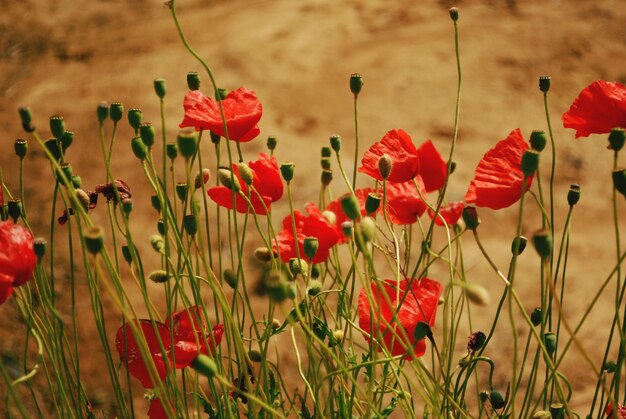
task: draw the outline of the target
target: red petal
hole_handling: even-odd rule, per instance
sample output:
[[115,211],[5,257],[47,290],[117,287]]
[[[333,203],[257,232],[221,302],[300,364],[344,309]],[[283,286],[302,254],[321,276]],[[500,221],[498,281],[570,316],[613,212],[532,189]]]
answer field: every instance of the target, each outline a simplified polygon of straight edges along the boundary
[[563,114],[562,119],[564,127],[576,129],[576,138],[581,137],[586,137],[592,134],[609,133],[613,128],[626,127],[626,86],[616,82],[609,82],[600,80],[594,82],[582,90],[571,106],[569,110]]
[[[206,321],[201,308],[198,306],[193,306],[172,314],[171,319],[167,320],[172,326],[172,332],[174,337],[175,343],[173,347],[176,359],[176,368],[185,368],[200,353],[208,354],[212,351],[214,339],[216,345],[220,344],[224,328],[220,323],[212,329],[213,339],[211,339],[210,333],[206,333]],[[205,342],[205,336],[209,345],[208,351]]]
[[[399,183],[387,183],[386,190],[386,199],[388,215],[392,223],[402,225],[415,223],[420,216],[424,213],[427,207],[418,193],[413,181]],[[419,175],[415,180],[420,189],[422,196],[426,197],[426,191]]]
[[37,260],[33,248],[33,237],[29,230],[22,226],[14,223],[10,220],[0,222],[0,274],[13,278],[13,287],[20,286],[30,279],[34,271]]
[[[462,215],[462,212],[465,207],[465,202],[454,202],[447,205],[441,207],[439,213],[444,219],[448,226],[458,223],[457,222]],[[435,218],[435,224],[439,226],[443,226],[444,225],[440,217]],[[428,212],[431,219],[433,219],[434,211],[429,209]]]
[[[160,399],[156,398],[150,402],[150,407],[147,413],[150,419],[169,419],[162,404]],[[170,404],[175,414],[176,413],[176,409]]]
[[275,202],[281,198],[283,194],[283,184],[276,158],[267,156],[265,153],[260,153],[258,160],[250,162],[249,166],[253,171],[254,174],[253,183],[254,188],[258,191],[260,195],[269,197],[271,202]]
[[13,277],[6,275],[0,274],[0,304],[3,304],[6,300],[8,298],[12,295],[14,289],[12,284],[13,282]]
[[[335,225],[335,229],[339,239],[339,243],[345,243],[348,239],[344,236],[341,225],[344,221],[348,221],[349,219],[345,214],[341,206],[341,202],[342,196],[327,205],[326,210],[333,212],[336,218]],[[365,204],[368,194],[374,192],[374,188],[366,188],[362,189],[356,189],[354,192],[357,198],[362,216],[366,216]]]
[[[208,189],[207,192],[209,197],[216,203],[221,206],[229,209],[233,209],[232,191],[224,186],[217,186]],[[249,209],[251,213],[253,209],[258,215],[266,215],[265,207],[261,203],[259,198],[254,192],[251,196],[250,201],[253,207],[249,208],[248,202],[239,194],[234,195],[236,200],[237,212],[244,213]],[[271,207],[271,198],[264,196],[262,196],[263,201],[268,209]]]
[[260,133],[260,128],[256,124],[252,129],[242,136],[236,141],[243,142],[249,142],[256,138]]
[[[528,145],[525,141],[519,128],[514,130],[504,139],[499,142],[483,156],[476,169],[474,178],[471,182],[465,197],[465,202],[475,204],[476,206],[497,209],[508,207],[518,201],[521,196],[522,187],[524,176],[520,166],[523,153],[528,149]],[[526,190],[530,189],[532,182],[532,178],[528,178]]]
[[428,140],[419,147],[417,151],[419,158],[419,173],[424,183],[426,191],[430,192],[441,189],[444,185],[447,174],[447,164],[435,147],[431,140]]
[[381,140],[370,147],[365,153],[362,159],[362,164],[358,171],[364,173],[378,180],[383,180],[378,169],[378,161],[385,153],[393,159],[392,169],[387,179],[390,182],[403,182],[412,179],[418,174],[419,164],[419,158],[418,153],[409,135],[404,130],[393,130],[388,132]]

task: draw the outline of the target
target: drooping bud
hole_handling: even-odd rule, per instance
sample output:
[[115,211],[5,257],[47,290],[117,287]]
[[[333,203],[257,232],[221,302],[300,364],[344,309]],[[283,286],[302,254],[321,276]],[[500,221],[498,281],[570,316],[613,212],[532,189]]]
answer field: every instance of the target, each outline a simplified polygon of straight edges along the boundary
[[123,118],[124,110],[123,104],[119,102],[113,102],[110,106],[109,111],[109,115],[111,119],[115,122],[118,122]]
[[216,363],[209,357],[201,353],[191,362],[190,366],[198,373],[203,375],[209,379],[211,379],[218,373],[218,369]]
[[612,173],[612,177],[614,186],[616,190],[620,193],[626,198],[626,169],[622,168],[616,168]]
[[527,238],[523,236],[518,236],[513,239],[511,246],[511,251],[513,255],[518,255],[522,254],[527,244]]
[[198,72],[193,71],[187,73],[186,79],[189,90],[196,91],[194,90],[199,90],[200,86],[200,80]]
[[304,259],[292,258],[291,257],[288,264],[290,271],[294,277],[300,274],[304,277],[308,272],[308,264]]
[[506,406],[506,402],[500,392],[496,391],[497,390],[492,390],[489,394],[489,400],[494,410],[499,410],[505,407]]
[[196,217],[192,214],[188,214],[183,217],[183,226],[186,232],[189,236],[194,236],[197,232],[198,226]]
[[340,151],[341,147],[341,140],[340,136],[335,134],[330,137],[330,143],[331,147],[334,151],[338,153]]
[[187,159],[191,158],[195,154],[197,150],[198,144],[198,138],[195,131],[192,129],[184,129],[180,130],[177,136],[177,143],[180,154]]
[[86,211],[89,209],[90,203],[90,198],[88,194],[84,190],[80,189],[75,189],[76,196],[82,208]]
[[273,136],[268,136],[266,144],[268,150],[272,151],[276,148],[277,144],[277,137]]
[[454,22],[458,21],[459,15],[459,11],[457,7],[453,7],[449,9],[449,13],[450,17]]
[[143,115],[141,110],[137,108],[133,108],[128,111],[128,115],[127,115],[130,126],[136,131],[138,130],[142,122],[143,116]]
[[64,118],[61,116],[56,115],[50,117],[49,121],[50,131],[54,138],[60,140],[63,135],[65,131],[65,127]]
[[283,277],[282,273],[273,273],[265,279],[263,283],[268,294],[272,300],[278,303],[283,301],[288,298],[291,293],[292,292],[288,289],[292,287]]
[[154,89],[157,96],[161,99],[162,99],[166,96],[167,87],[165,79],[159,78],[158,78],[154,80]]
[[210,171],[207,167],[201,170],[203,171],[197,173],[195,178],[194,181],[194,187],[197,189],[201,188],[203,185],[207,184],[210,179]]
[[361,92],[363,84],[362,76],[361,75],[357,73],[353,73],[350,77],[349,83],[351,92],[353,93],[355,97]]
[[166,271],[162,270],[155,270],[149,274],[149,278],[152,282],[157,283],[164,283],[168,281],[170,277],[170,276]]
[[251,361],[257,363],[259,363],[263,361],[263,358],[261,352],[257,350],[253,349],[248,352],[248,356]]
[[279,256],[277,254],[266,247],[260,247],[256,249],[255,249],[253,254],[256,259],[262,262],[269,262],[273,259],[271,258]]
[[254,179],[254,175],[252,171],[248,165],[245,163],[241,162],[237,164],[238,171],[241,178],[244,182],[244,183],[248,185],[252,185]]
[[148,149],[145,144],[142,140],[141,137],[134,137],[131,141],[131,148],[133,152],[133,153],[138,159],[142,161],[147,157],[148,153]]
[[466,206],[462,212],[462,217],[467,229],[472,230],[476,230],[481,222],[478,216],[476,208],[471,206]]
[[97,114],[97,118],[100,123],[102,123],[108,118],[109,114],[109,105],[107,102],[103,101],[98,104],[96,114]]
[[385,179],[390,175],[393,166],[393,162],[392,158],[388,155],[387,154],[383,154],[378,161],[378,168],[382,178]]
[[544,343],[547,351],[551,358],[554,354],[556,350],[557,343],[557,339],[555,334],[551,332],[548,332],[544,334]]
[[316,254],[318,250],[319,244],[318,237],[314,237],[310,236],[312,237],[306,237],[304,240],[303,244],[304,252],[308,259],[312,260]]
[[104,231],[102,227],[96,226],[90,226],[85,230],[84,235],[84,239],[85,245],[88,251],[94,255],[99,253],[102,251],[104,240]]
[[241,190],[241,186],[239,181],[237,177],[233,175],[232,171],[221,167],[218,171],[218,178],[221,184],[231,190],[233,190],[238,194]]
[[142,140],[146,147],[151,148],[154,143],[155,135],[155,131],[154,126],[150,123],[142,123],[139,127],[139,133]]
[[14,146],[15,154],[20,158],[18,159],[23,160],[27,154],[28,148],[28,143],[26,140],[22,139],[17,139],[14,144]]
[[536,130],[531,132],[529,141],[531,146],[533,150],[540,152],[544,150],[547,143],[546,133],[543,131]]
[[158,195],[153,195],[150,197],[151,201],[151,205],[159,214],[161,211],[161,202]]
[[539,165],[539,156],[540,156],[539,152],[533,149],[530,149],[525,151],[522,157],[521,164],[521,168],[525,176],[528,177],[532,176],[537,170]]
[[369,193],[366,199],[365,204],[365,209],[367,214],[370,215],[376,213],[380,205],[381,199],[382,198],[374,193]]
[[373,241],[375,237],[377,228],[375,220],[368,216],[364,216],[361,220],[357,227],[359,232],[365,243]]
[[578,184],[571,184],[568,192],[567,199],[569,206],[572,207],[577,204],[580,198],[581,191],[580,190],[580,185]]
[[532,240],[536,250],[542,259],[546,259],[549,258],[552,252],[552,239],[550,231],[546,229],[539,231],[535,233]]
[[358,219],[361,214],[358,200],[354,194],[350,193],[343,196],[340,200],[342,209],[346,216],[352,220]]
[[539,86],[541,92],[546,93],[549,91],[551,83],[551,77],[549,76],[542,76],[540,77],[539,78]]

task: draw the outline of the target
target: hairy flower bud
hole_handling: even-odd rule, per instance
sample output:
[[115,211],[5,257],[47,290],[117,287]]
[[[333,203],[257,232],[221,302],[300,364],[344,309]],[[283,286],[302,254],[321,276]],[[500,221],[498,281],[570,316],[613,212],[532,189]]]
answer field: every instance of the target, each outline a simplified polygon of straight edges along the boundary
[[392,157],[386,154],[383,154],[378,161],[378,168],[382,178],[385,179],[390,175],[393,166],[393,162]]
[[222,168],[218,170],[218,178],[221,184],[229,189],[233,190],[238,194],[241,190],[241,186],[239,181],[237,177],[233,175],[231,170]]
[[152,282],[157,283],[164,283],[168,281],[170,277],[170,276],[166,271],[162,270],[155,270],[149,274],[149,278]]

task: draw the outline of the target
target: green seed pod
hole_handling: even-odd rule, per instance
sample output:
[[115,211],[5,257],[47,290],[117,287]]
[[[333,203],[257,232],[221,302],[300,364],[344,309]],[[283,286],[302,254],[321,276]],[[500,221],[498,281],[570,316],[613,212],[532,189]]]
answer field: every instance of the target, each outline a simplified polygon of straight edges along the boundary
[[390,175],[393,166],[393,162],[392,158],[388,155],[387,154],[383,154],[378,161],[378,168],[382,178],[385,179]]
[[544,334],[544,343],[547,351],[551,358],[552,357],[553,357],[557,344],[557,339],[555,334],[551,332],[548,332]]
[[22,214],[22,204],[21,200],[17,199],[12,199],[7,202],[8,215],[12,218],[14,223],[16,223],[19,218],[21,218]]
[[267,292],[271,299],[277,302],[281,302],[288,298],[291,293],[289,284],[284,278],[281,273],[273,273],[267,277],[264,281],[264,285]]
[[123,259],[129,264],[133,263],[132,262],[132,255],[130,249],[128,245],[123,245],[121,248]]
[[472,230],[476,230],[481,222],[478,216],[476,208],[471,206],[466,206],[462,212],[462,217],[467,229]]
[[162,253],[165,247],[165,242],[162,236],[158,234],[152,234],[149,239],[151,245],[154,250],[160,253]]
[[530,148],[529,150],[525,151],[522,157],[521,164],[521,168],[525,176],[528,177],[532,176],[537,170],[539,165],[539,152]]
[[133,152],[133,153],[138,159],[142,161],[147,157],[148,151],[147,147],[145,145],[140,137],[134,137],[131,141],[131,148]]
[[613,183],[616,190],[620,193],[626,198],[626,169],[622,168],[618,168],[613,171],[612,174]]
[[377,228],[375,220],[368,216],[364,216],[361,220],[357,227],[359,232],[365,243],[368,243],[374,240],[376,233]]
[[549,91],[551,83],[551,77],[549,76],[542,76],[540,77],[539,78],[539,86],[541,92],[546,93]]
[[193,71],[187,73],[186,79],[189,90],[196,91],[194,90],[199,90],[200,86],[200,78],[198,72]]
[[533,150],[540,152],[544,150],[547,143],[546,133],[543,131],[536,130],[531,132],[530,138],[529,142]]
[[263,361],[263,358],[261,352],[253,349],[248,352],[248,356],[251,361],[257,363],[259,363]]
[[110,117],[114,122],[118,122],[122,119],[124,112],[124,108],[122,103],[118,102],[112,102],[110,106],[109,111]]
[[58,161],[60,159],[61,153],[58,144],[57,140],[55,138],[51,138],[51,139],[46,140],[44,144],[46,148],[50,153],[54,159]]
[[364,84],[361,75],[357,73],[353,73],[350,77],[349,82],[350,89],[352,93],[353,93],[355,97],[361,92],[363,84]]
[[626,131],[622,128],[615,128],[611,130],[608,138],[610,150],[611,149],[615,151],[620,151],[623,147],[626,141]]
[[496,391],[497,390],[492,390],[489,394],[489,400],[494,410],[499,410],[505,407],[506,406],[506,402],[500,392]]
[[343,221],[341,225],[342,230],[345,237],[350,238],[353,236],[354,230],[354,223],[351,221]]
[[322,283],[318,280],[311,280],[309,283],[307,290],[307,294],[310,296],[315,296],[319,294],[322,291],[323,287]]
[[281,164],[280,168],[281,174],[284,180],[288,183],[293,179],[295,166],[293,162],[287,162],[282,164]]
[[327,170],[331,170],[331,162],[330,158],[322,158],[320,162],[321,164],[322,169]]
[[62,137],[65,131],[65,127],[64,118],[61,116],[56,115],[50,117],[49,122],[50,131],[54,138],[58,140]]
[[72,176],[71,180],[72,184],[72,185],[75,189],[82,188],[82,179],[81,177],[76,175],[77,176]]
[[339,135],[333,135],[330,137],[330,141],[331,147],[334,151],[338,153],[340,151],[341,147],[341,139]]
[[36,238],[33,243],[33,249],[39,263],[41,261],[45,255],[47,246],[47,242],[45,239],[41,238]]
[[26,140],[22,139],[17,139],[14,144],[14,146],[15,154],[20,158],[18,159],[23,160],[27,154],[28,150],[28,143]]
[[228,90],[223,88],[218,88],[216,91],[216,100],[222,101],[223,100],[227,97],[228,93]]
[[518,236],[513,239],[511,246],[511,251],[513,255],[518,255],[522,254],[526,247],[527,243],[527,238],[523,236]]
[[170,276],[166,271],[162,270],[155,270],[149,274],[149,278],[152,282],[157,283],[164,283],[168,281],[170,277]]
[[159,219],[157,222],[157,230],[161,236],[165,236],[165,225],[163,219]]
[[539,307],[535,307],[531,313],[530,318],[533,325],[536,326],[540,325],[542,323],[543,317],[542,309]]
[[321,177],[321,181],[322,185],[326,187],[332,182],[333,178],[333,174],[332,170],[322,170]]
[[206,355],[200,353],[191,363],[190,365],[195,371],[204,376],[211,379],[218,373],[218,369],[216,363],[210,358]]
[[178,149],[181,155],[187,159],[191,158],[196,152],[198,147],[198,137],[193,129],[184,129],[179,131],[177,138]]
[[167,156],[172,162],[177,158],[178,154],[178,147],[176,143],[167,143],[166,146],[166,152]]
[[449,9],[449,13],[450,17],[454,22],[458,21],[459,15],[459,11],[457,7],[453,7]]
[[241,178],[247,185],[252,185],[254,178],[253,172],[252,171],[249,166],[245,163],[242,162],[237,164],[238,171]]
[[608,373],[613,373],[616,371],[617,367],[616,363],[613,361],[608,361],[604,364],[603,369],[604,371]]
[[127,115],[130,126],[136,131],[137,131],[142,123],[143,115],[142,111],[141,110],[137,108],[133,108],[128,111],[128,115]]
[[552,238],[549,230],[545,229],[539,231],[535,233],[532,240],[536,250],[542,259],[545,259],[550,257],[552,250]]
[[423,322],[419,321],[416,325],[414,329],[414,339],[417,341],[421,340],[426,338],[430,332],[430,327],[428,323]]
[[100,123],[102,123],[108,118],[109,114],[109,104],[103,101],[98,104],[97,109],[97,118]]
[[197,232],[198,227],[197,222],[197,220],[195,216],[191,214],[190,214],[183,216],[183,226],[186,232],[189,236],[194,236]]
[[366,199],[365,204],[365,209],[367,214],[370,215],[376,213],[380,205],[381,199],[382,198],[374,193],[369,193]]
[[332,155],[332,151],[330,147],[326,146],[325,146],[321,148],[321,158],[330,158]]
[[121,207],[123,214],[127,217],[129,216],[132,211],[133,207],[133,203],[131,198],[123,198],[121,202]]
[[211,131],[210,133],[210,137],[212,144],[216,145],[220,143],[221,139],[221,136],[217,134],[216,134]]
[[361,214],[358,200],[354,194],[350,193],[343,196],[340,200],[342,209],[345,215],[352,220],[358,219]]
[[271,151],[275,150],[275,149],[277,145],[277,137],[273,136],[268,136],[266,144],[267,148]]
[[231,269],[225,269],[222,274],[224,281],[230,287],[235,290],[237,289],[238,279],[236,273]]
[[150,123],[142,123],[139,127],[139,133],[142,140],[146,147],[151,148],[154,143],[155,137],[155,130],[154,126]]
[[316,264],[312,266],[311,271],[311,278],[316,279],[320,277],[321,273],[321,268],[319,264]]
[[318,250],[319,244],[318,238],[316,237],[306,237],[304,240],[303,244],[304,252],[308,259],[312,260],[316,254]]
[[550,411],[552,419],[565,419],[565,409],[563,404],[559,403],[554,403],[550,405]]
[[70,147],[74,140],[74,132],[70,131],[65,131],[60,140],[59,139],[63,152],[65,153],[68,148]]
[[186,198],[187,198],[188,188],[187,184],[180,182],[182,183],[177,183],[175,186],[176,193],[178,197],[181,202],[185,202]]
[[233,190],[238,194],[241,190],[241,186],[239,181],[237,177],[232,175],[234,174],[228,169],[222,169],[224,168],[218,170],[218,178],[221,184],[231,190]]
[[87,250],[91,253],[95,255],[101,252],[103,247],[104,239],[104,231],[102,227],[96,226],[91,226],[86,229],[84,233],[84,240]]
[[162,99],[166,96],[167,87],[165,79],[159,78],[158,78],[154,80],[154,89],[157,96],[161,99]]
[[158,196],[156,195],[152,195],[150,198],[152,207],[159,213],[161,212],[161,202]]
[[580,198],[580,193],[581,193],[579,184],[571,184],[568,192],[567,199],[569,206],[572,207],[577,204]]
[[27,132],[32,132],[36,129],[35,128],[32,124],[32,114],[30,108],[26,107],[19,107],[18,110],[23,129]]
[[61,169],[64,175],[69,179],[71,179],[73,175],[73,173],[72,166],[68,163],[66,163],[61,166]]

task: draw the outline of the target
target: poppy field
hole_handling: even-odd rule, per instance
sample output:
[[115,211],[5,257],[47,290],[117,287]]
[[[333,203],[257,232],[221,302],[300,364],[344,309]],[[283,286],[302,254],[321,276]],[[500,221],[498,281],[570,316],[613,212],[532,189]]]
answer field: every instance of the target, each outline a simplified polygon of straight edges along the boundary
[[[180,44],[199,70],[180,74],[186,87],[158,77],[150,81],[152,106],[94,99],[90,153],[102,169],[95,179],[82,171],[74,150],[82,135],[74,133],[70,117],[38,114],[36,102],[14,109],[13,122],[22,132],[13,145],[12,167],[0,169],[0,312],[14,310],[21,349],[18,362],[0,362],[0,411],[8,417],[288,418],[506,417],[626,417],[626,253],[623,240],[626,170],[622,151],[626,141],[626,86],[620,82],[593,78],[566,94],[572,99],[562,111],[553,107],[553,77],[539,73],[525,95],[536,95],[539,126],[513,125],[494,133],[470,170],[459,155],[463,134],[463,9],[451,8],[437,22],[449,32],[449,64],[455,74],[441,90],[449,90],[450,129],[437,141],[402,125],[385,126],[377,138],[363,132],[368,74],[345,73],[341,95],[349,98],[349,129],[296,146],[264,129],[264,119],[272,118],[257,85],[239,82],[220,83],[224,69],[198,53],[173,0],[164,6]],[[585,225],[575,223],[582,201],[605,202],[595,223],[606,225],[601,251],[605,257],[584,299],[571,298],[584,264]],[[604,158],[594,174],[609,186],[607,196],[588,196],[583,182],[568,182],[571,162],[558,151],[564,141],[592,141]],[[28,159],[38,159],[51,199],[43,217],[29,194]],[[90,350],[100,358],[96,387],[86,364],[84,329],[89,329]],[[605,314],[599,340],[587,341],[585,329],[601,309]],[[315,177],[299,169],[302,156],[314,162]],[[131,175],[115,162],[122,158],[135,168]],[[480,262],[487,268],[478,277],[474,268]],[[585,371],[583,384],[572,364]],[[172,102],[179,113],[168,116]],[[561,128],[570,138],[556,137]]]

